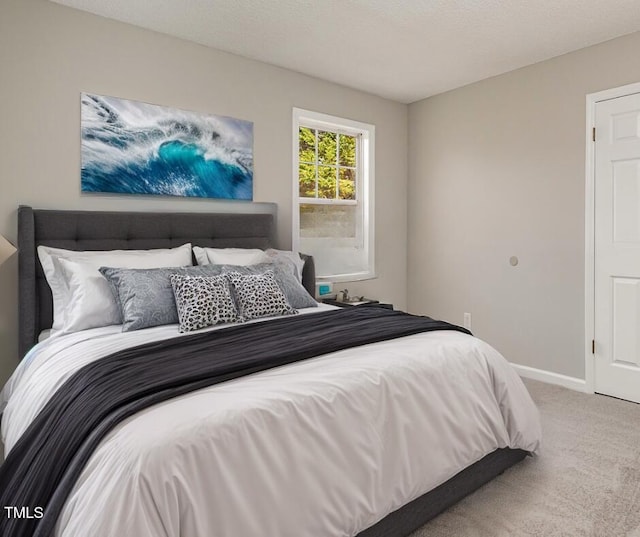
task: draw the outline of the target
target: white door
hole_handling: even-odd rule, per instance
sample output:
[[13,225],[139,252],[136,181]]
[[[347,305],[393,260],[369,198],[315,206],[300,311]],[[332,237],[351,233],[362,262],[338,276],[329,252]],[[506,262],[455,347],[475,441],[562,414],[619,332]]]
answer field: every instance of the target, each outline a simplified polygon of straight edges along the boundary
[[640,93],[596,103],[595,183],[595,391],[640,403]]

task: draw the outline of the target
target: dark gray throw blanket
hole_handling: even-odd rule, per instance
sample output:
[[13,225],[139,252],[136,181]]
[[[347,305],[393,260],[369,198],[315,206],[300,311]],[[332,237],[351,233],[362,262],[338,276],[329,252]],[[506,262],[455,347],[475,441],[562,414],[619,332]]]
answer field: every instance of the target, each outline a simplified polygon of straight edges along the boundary
[[[5,537],[51,537],[63,505],[87,461],[101,440],[118,424],[135,413],[152,405],[195,390],[249,374],[344,349],[434,330],[455,330],[468,333],[465,329],[443,322],[377,307],[354,307],[310,315],[304,315],[248,325],[243,325],[155,342],[120,351],[86,365],[71,376],[52,397],[12,449],[0,470],[0,506],[3,510],[0,522],[0,536]],[[13,518],[4,507],[26,507],[33,514],[38,506],[45,512],[42,518]]]

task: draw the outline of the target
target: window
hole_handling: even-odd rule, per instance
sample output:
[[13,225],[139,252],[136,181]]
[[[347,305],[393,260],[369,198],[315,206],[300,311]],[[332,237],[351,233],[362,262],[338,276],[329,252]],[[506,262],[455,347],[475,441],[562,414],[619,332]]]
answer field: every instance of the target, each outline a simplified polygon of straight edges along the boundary
[[294,109],[293,116],[294,151],[294,175],[293,248],[315,257],[317,278],[337,281],[351,281],[374,277],[373,183],[374,171],[374,126],[300,109]]

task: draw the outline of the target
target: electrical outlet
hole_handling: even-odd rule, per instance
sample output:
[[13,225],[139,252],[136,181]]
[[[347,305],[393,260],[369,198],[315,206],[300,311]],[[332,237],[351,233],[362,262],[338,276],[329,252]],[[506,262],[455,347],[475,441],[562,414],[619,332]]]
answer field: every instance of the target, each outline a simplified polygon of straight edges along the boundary
[[465,312],[464,315],[464,328],[471,330],[471,313]]

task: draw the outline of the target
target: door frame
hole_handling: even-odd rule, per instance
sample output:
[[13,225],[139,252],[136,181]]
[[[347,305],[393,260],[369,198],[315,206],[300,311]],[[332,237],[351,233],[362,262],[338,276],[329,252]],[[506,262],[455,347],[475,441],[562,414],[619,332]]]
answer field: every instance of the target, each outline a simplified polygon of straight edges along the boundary
[[595,126],[595,116],[596,104],[600,102],[630,95],[640,93],[640,82],[639,82],[597,92],[586,95],[585,176],[585,339],[584,343],[585,365],[585,392],[594,393],[595,389],[595,356],[592,352],[592,342],[595,338],[595,144],[592,138],[592,130]]

